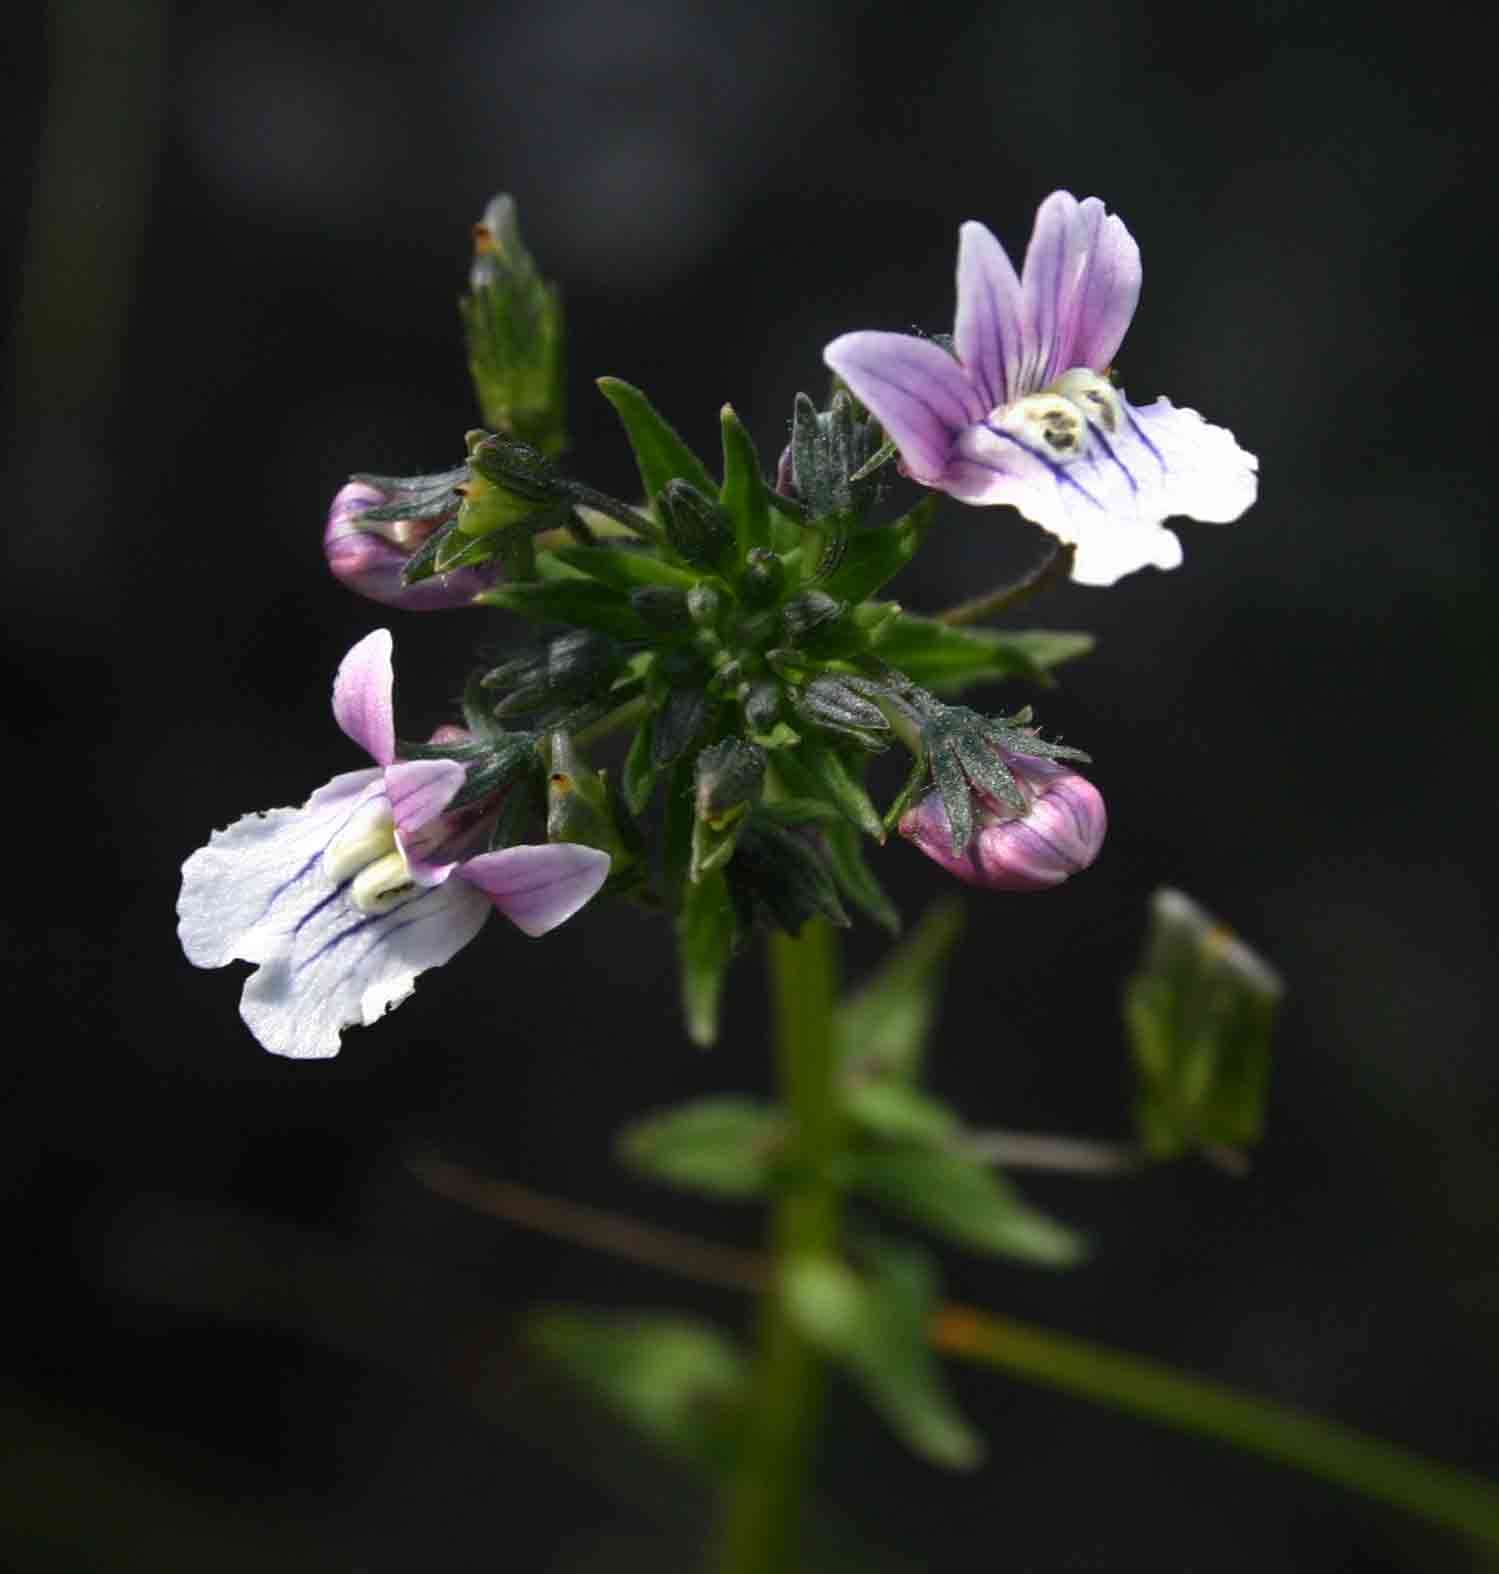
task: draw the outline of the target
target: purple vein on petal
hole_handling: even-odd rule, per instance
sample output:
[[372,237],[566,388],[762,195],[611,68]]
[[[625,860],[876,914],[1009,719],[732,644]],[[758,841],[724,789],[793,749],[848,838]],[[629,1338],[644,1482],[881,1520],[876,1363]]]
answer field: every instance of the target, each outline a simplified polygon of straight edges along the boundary
[[[1058,462],[1032,447],[1017,436],[985,422],[984,427],[991,435],[1009,441],[1046,467],[1057,481],[1072,486],[1086,501],[1103,511],[1105,506],[1090,493]],[[988,464],[979,457],[972,460],[999,474],[1007,474],[998,465]]]

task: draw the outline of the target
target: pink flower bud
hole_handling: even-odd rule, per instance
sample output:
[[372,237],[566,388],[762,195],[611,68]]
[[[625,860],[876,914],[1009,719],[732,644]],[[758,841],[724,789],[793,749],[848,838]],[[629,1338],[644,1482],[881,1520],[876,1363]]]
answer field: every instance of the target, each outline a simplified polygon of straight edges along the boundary
[[331,571],[349,588],[380,603],[416,611],[462,606],[493,584],[499,572],[498,564],[458,569],[406,585],[401,578],[408,561],[442,522],[438,519],[364,520],[365,512],[393,501],[376,486],[352,480],[337,492],[330,509],[324,536],[324,552]]
[[934,788],[902,816],[898,830],[930,858],[959,879],[987,890],[1028,891],[1048,889],[1092,864],[1100,850],[1106,829],[1106,808],[1101,794],[1087,779],[1068,767],[1038,757],[1005,753],[1005,760],[1029,804],[1023,813],[978,790],[973,790],[975,833],[963,854],[953,854],[950,822],[939,791]]

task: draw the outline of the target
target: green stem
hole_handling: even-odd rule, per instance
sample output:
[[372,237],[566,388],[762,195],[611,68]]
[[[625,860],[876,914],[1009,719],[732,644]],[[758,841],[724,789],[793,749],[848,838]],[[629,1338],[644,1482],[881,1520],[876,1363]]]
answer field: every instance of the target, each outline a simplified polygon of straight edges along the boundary
[[835,1055],[833,1016],[839,984],[835,931],[822,919],[808,921],[799,939],[773,932],[769,946],[778,1081],[792,1127],[784,1182],[771,1226],[772,1273],[759,1307],[757,1368],[739,1461],[730,1485],[714,1567],[718,1574],[785,1574],[794,1568],[798,1529],[823,1402],[825,1375],[822,1360],[791,1320],[782,1293],[786,1267],[797,1256],[834,1253],[839,1243],[842,1203],[833,1168],[842,1140],[842,1111],[834,1095]]
[[1247,1450],[1493,1544],[1499,1544],[1499,1493],[1492,1482],[1414,1455],[1343,1426],[1182,1373],[1155,1362],[967,1307],[948,1306],[933,1320],[932,1341],[944,1354],[1006,1371],[1030,1381]]
[[1067,577],[1070,572],[1074,556],[1073,547],[1053,542],[1045,558],[1021,580],[998,588],[950,608],[936,616],[936,621],[952,626],[964,626],[985,620],[1000,611],[1014,606]]

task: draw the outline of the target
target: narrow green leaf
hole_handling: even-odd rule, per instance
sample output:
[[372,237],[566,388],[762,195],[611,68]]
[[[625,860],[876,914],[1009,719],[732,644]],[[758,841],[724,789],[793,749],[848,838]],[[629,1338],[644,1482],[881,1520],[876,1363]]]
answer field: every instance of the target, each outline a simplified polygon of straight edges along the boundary
[[682,1317],[667,1315],[614,1315],[554,1308],[532,1315],[526,1328],[528,1342],[578,1385],[662,1447],[691,1461],[721,1466],[732,1457],[736,1415],[742,1403],[746,1384],[745,1362],[730,1340],[710,1326]]
[[909,1247],[881,1246],[870,1250],[870,1273],[861,1276],[832,1257],[807,1255],[788,1265],[783,1291],[790,1316],[808,1339],[823,1349],[850,1375],[906,1446],[936,1464],[955,1469],[970,1469],[982,1462],[983,1445],[952,1402],[926,1336],[935,1301],[935,1280],[924,1257]]
[[637,817],[644,813],[655,788],[658,773],[652,762],[651,741],[651,721],[649,716],[634,734],[623,765],[621,783],[626,803],[631,813]]
[[562,623],[599,630],[624,639],[642,639],[648,632],[647,626],[619,591],[590,580],[577,578],[500,584],[476,598],[479,603],[498,607],[542,623]]
[[670,425],[664,420],[641,391],[618,379],[606,377],[598,379],[599,389],[614,407],[626,429],[638,466],[646,497],[652,502],[671,479],[684,479],[706,495],[716,495],[717,487],[705,468]]
[[957,898],[948,898],[931,905],[907,939],[889,955],[879,971],[841,1005],[838,1015],[839,1051],[846,1068],[854,1074],[883,1076],[910,1084],[916,1081],[934,1023],[947,961],[963,927],[963,906]]
[[739,557],[742,562],[751,550],[768,547],[771,539],[769,504],[759,457],[752,438],[730,405],[725,404],[721,412],[724,482],[719,496],[722,505],[734,519]]
[[935,494],[925,499],[901,519],[889,525],[856,532],[848,537],[840,565],[821,584],[828,594],[857,605],[872,595],[896,575],[914,556],[935,517]]
[[635,548],[562,544],[551,548],[551,555],[581,573],[619,590],[628,591],[644,586],[663,585],[685,591],[697,583],[699,575],[665,562],[648,549]]
[[959,1118],[952,1109],[921,1090],[892,1079],[853,1078],[844,1089],[844,1101],[851,1118],[866,1131],[887,1141],[933,1147],[945,1147],[955,1140],[961,1129]]
[[842,893],[869,917],[894,936],[900,933],[902,925],[899,911],[878,882],[866,859],[859,833],[843,819],[837,819],[823,825],[823,845],[829,867]]
[[857,1156],[853,1177],[857,1187],[886,1207],[961,1245],[1050,1267],[1068,1266],[1081,1258],[1085,1244],[1076,1233],[1027,1204],[1001,1175],[980,1163],[953,1152],[913,1147],[874,1150]]
[[1049,685],[1051,668],[1090,651],[1095,643],[1090,634],[1061,631],[1005,631],[948,625],[936,620],[903,613],[870,633],[879,656],[922,686],[947,694],[980,683],[1017,678]]
[[[712,871],[696,884],[684,882],[681,908],[677,926],[684,1011],[689,1038],[700,1047],[709,1048],[716,1042],[721,994],[736,940],[736,924],[723,869]],[[690,859],[692,817],[689,797],[686,856]]]
[[854,827],[882,843],[885,836],[882,818],[861,782],[834,748],[809,735],[804,735],[799,748],[777,757],[776,763],[788,785],[797,796],[820,797],[836,806]]
[[710,1096],[638,1119],[623,1129],[617,1140],[618,1155],[629,1167],[663,1182],[710,1195],[741,1198],[760,1196],[767,1189],[781,1145],[784,1122],[776,1106],[746,1096]]

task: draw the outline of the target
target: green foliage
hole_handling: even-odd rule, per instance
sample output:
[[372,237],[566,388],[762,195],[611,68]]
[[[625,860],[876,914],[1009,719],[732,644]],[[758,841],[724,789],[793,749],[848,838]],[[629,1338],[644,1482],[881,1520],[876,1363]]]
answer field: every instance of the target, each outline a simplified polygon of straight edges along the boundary
[[713,1095],[632,1122],[618,1136],[618,1152],[623,1161],[643,1174],[686,1189],[723,1197],[741,1198],[762,1195],[769,1186],[783,1140],[783,1120],[775,1106],[746,1097]]
[[935,518],[936,496],[926,498],[896,523],[854,532],[846,542],[840,564],[822,582],[822,588],[830,595],[858,605],[881,588],[911,561]]
[[789,1313],[805,1337],[821,1348],[856,1382],[901,1440],[932,1463],[951,1468],[970,1469],[982,1462],[983,1443],[961,1416],[946,1390],[928,1339],[928,1328],[936,1303],[936,1278],[925,1256],[912,1248],[880,1243],[867,1247],[867,1271],[861,1275],[832,1256],[812,1255],[794,1259],[787,1266],[783,1291]]
[[[737,924],[723,870],[714,870],[696,882],[686,881],[684,866],[681,905],[677,926],[682,995],[687,1030],[692,1042],[705,1049],[716,1043],[720,1003],[726,974],[736,944]],[[690,860],[690,841],[693,818],[689,798],[685,828],[688,838],[685,858]]]
[[874,642],[878,655],[917,684],[940,693],[953,693],[980,684],[1016,678],[1043,685],[1052,684],[1052,668],[1090,652],[1096,642],[1090,634],[1064,631],[1006,631],[952,626],[935,619],[903,613],[884,622]]
[[880,1148],[857,1155],[853,1163],[856,1187],[888,1209],[960,1245],[1046,1267],[1064,1267],[1078,1261],[1085,1244],[1074,1232],[1023,1201],[1013,1187],[993,1170],[957,1151],[907,1145]]
[[1238,938],[1179,891],[1160,889],[1153,898],[1151,930],[1142,966],[1125,987],[1124,1011],[1138,1083],[1136,1119],[1141,1144],[1152,1157],[1167,1158],[1198,1147],[1244,1148],[1258,1141],[1263,1124],[1273,1026],[1283,988],[1277,975]]
[[757,451],[750,435],[731,407],[725,404],[721,412],[724,479],[719,500],[735,522],[740,557],[745,560],[751,552],[769,547],[771,538],[769,501]]
[[478,603],[498,607],[542,623],[560,623],[603,632],[625,640],[643,639],[650,629],[626,597],[618,591],[590,579],[568,578],[505,583],[494,587],[476,598]]
[[666,561],[649,551],[627,546],[590,546],[564,543],[551,548],[552,556],[577,571],[616,589],[627,592],[638,588],[658,585],[678,589],[684,593],[697,583],[699,577],[691,570]]
[[736,1416],[742,1403],[746,1379],[742,1356],[728,1338],[705,1324],[675,1315],[608,1315],[555,1308],[532,1315],[527,1328],[528,1342],[580,1387],[669,1452],[691,1463],[722,1467],[732,1459]]
[[636,460],[646,498],[653,503],[664,487],[673,479],[685,480],[703,494],[716,495],[718,489],[702,464],[641,391],[618,379],[606,377],[598,380],[599,389],[614,407],[626,429]]

